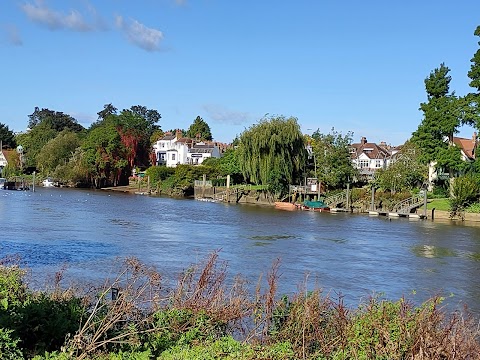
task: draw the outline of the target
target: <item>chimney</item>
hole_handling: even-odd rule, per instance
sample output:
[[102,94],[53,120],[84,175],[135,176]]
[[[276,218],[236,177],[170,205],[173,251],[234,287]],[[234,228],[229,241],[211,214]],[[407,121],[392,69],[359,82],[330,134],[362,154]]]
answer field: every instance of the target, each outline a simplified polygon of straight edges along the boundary
[[176,131],[176,138],[178,139],[182,138],[183,135],[182,130],[178,129]]
[[363,136],[361,139],[360,143],[363,145],[367,143],[367,141],[366,137]]

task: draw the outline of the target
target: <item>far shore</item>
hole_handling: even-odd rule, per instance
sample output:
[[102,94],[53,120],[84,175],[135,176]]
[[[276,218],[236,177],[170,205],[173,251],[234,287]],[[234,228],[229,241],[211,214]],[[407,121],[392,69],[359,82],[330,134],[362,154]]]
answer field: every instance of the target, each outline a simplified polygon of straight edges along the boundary
[[[447,211],[437,210],[434,211],[432,217],[432,210],[427,210],[427,219],[430,220],[446,223],[459,223],[467,225],[473,225],[477,226],[480,225],[480,214],[476,213],[464,213],[463,219],[459,217],[451,218],[450,216],[450,212]],[[145,195],[149,195],[148,191],[144,188],[140,188],[130,185],[122,186],[102,188],[101,190],[110,191],[138,194]]]

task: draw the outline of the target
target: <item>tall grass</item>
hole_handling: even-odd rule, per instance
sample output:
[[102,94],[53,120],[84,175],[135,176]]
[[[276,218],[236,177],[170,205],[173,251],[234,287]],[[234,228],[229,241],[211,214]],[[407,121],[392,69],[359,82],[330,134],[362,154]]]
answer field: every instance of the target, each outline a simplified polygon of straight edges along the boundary
[[47,302],[39,303],[45,309],[58,308],[58,303],[79,306],[76,311],[59,313],[60,319],[71,325],[59,331],[43,326],[44,336],[54,336],[63,342],[43,347],[35,343],[27,344],[22,331],[7,320],[22,312],[35,297],[29,289],[22,285],[23,273],[14,266],[1,266],[0,278],[3,284],[0,301],[7,297],[10,305],[0,311],[0,352],[7,348],[10,354],[21,354],[38,359],[207,359],[413,359],[417,360],[438,359],[480,359],[480,349],[478,322],[465,311],[448,314],[442,307],[440,297],[435,297],[416,307],[405,298],[393,302],[373,296],[355,308],[346,307],[341,297],[334,301],[318,287],[309,290],[307,278],[298,292],[290,296],[278,296],[280,260],[274,262],[264,281],[260,279],[253,294],[248,291],[249,285],[242,277],[228,277],[228,264],[220,260],[218,252],[213,252],[203,261],[191,266],[179,275],[175,285],[169,286],[155,269],[142,264],[136,259],[126,259],[117,275],[100,286],[72,297],[72,290],[55,286],[55,291],[40,294]]

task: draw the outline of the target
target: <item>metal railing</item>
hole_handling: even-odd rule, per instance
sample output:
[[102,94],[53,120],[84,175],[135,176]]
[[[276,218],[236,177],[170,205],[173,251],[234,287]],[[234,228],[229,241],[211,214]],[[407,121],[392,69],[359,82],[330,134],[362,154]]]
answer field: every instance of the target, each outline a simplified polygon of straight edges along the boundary
[[395,204],[392,211],[401,214],[406,214],[410,213],[411,210],[419,207],[423,205],[425,200],[424,201],[424,197],[422,194],[418,194],[414,196],[401,201],[399,203]]
[[343,191],[334,195],[328,197],[324,199],[324,203],[331,207],[335,207],[342,203],[347,203],[347,192],[348,191],[344,190]]

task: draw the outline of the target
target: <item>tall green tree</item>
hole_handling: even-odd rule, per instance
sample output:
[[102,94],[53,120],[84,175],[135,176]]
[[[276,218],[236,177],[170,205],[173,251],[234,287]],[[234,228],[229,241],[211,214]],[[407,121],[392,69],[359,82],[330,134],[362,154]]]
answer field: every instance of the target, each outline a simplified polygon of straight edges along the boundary
[[112,115],[116,115],[118,109],[111,104],[113,103],[108,103],[110,104],[105,104],[103,110],[102,110],[97,113],[99,121],[104,120],[109,116]]
[[452,178],[453,171],[462,167],[462,163],[459,148],[454,146],[453,141],[454,134],[459,132],[459,127],[462,123],[463,113],[462,101],[450,91],[451,76],[448,75],[450,69],[442,63],[440,67],[431,72],[429,76],[425,79],[425,86],[427,94],[427,102],[420,104],[420,109],[423,113],[423,120],[413,135],[411,141],[421,150],[420,160],[426,164],[436,162],[436,167],[442,167],[448,170]]
[[[470,61],[471,65],[470,69],[467,74],[471,81],[470,80],[469,86],[475,90],[471,92],[464,97],[464,108],[465,110],[464,121],[469,124],[474,126],[480,132],[480,47],[475,53],[473,57]],[[474,32],[474,36],[480,37],[480,26],[478,26]],[[480,40],[477,44],[480,45]]]
[[353,181],[356,171],[353,166],[350,157],[349,146],[352,141],[352,134],[350,131],[345,135],[332,129],[329,134],[323,134],[318,130],[313,133],[311,143],[313,154],[315,178],[317,177],[321,183],[331,188],[337,188],[341,187],[349,181]]
[[299,181],[302,171],[304,170],[307,153],[303,136],[296,118],[292,117],[286,118],[282,116],[263,118],[256,124],[252,126],[241,134],[238,149],[238,157],[239,165],[245,179],[250,182],[255,184],[270,185],[276,188],[278,193],[281,189],[284,193],[290,184]]
[[84,153],[85,164],[87,165],[90,178],[92,183],[98,188],[111,185],[121,185],[129,175],[127,170],[128,164],[125,147],[122,143],[120,135],[117,129],[117,125],[114,117],[109,117],[105,120],[98,124],[92,129],[88,133],[82,144],[82,149]]
[[0,140],[2,144],[3,147],[12,149],[17,147],[16,146],[15,134],[11,131],[7,125],[0,123]]
[[161,128],[158,124],[161,118],[160,114],[157,110],[153,109],[148,109],[147,107],[139,105],[135,105],[130,108],[130,111],[144,119],[146,123],[146,129],[150,136],[155,130],[159,130]]
[[391,191],[393,193],[400,191],[410,190],[420,185],[425,181],[428,170],[427,166],[419,161],[420,155],[420,150],[411,141],[407,141],[402,147],[399,153],[395,154],[388,168],[378,170],[375,176],[376,182],[382,189]]
[[84,127],[78,123],[76,119],[69,115],[62,112],[59,112],[44,108],[40,109],[36,106],[34,112],[28,116],[29,118],[29,122],[28,126],[31,130],[40,124],[44,123],[48,123],[52,129],[53,129],[57,132],[60,132],[64,130],[68,130],[76,132],[84,131]]
[[190,126],[187,131],[186,136],[193,139],[206,140],[210,141],[213,139],[209,125],[199,116],[197,116],[193,123]]
[[17,143],[23,147],[25,156],[25,165],[28,167],[36,167],[36,158],[39,153],[43,147],[45,145],[59,133],[53,128],[50,122],[43,122],[38,124],[29,131],[24,133],[18,134],[16,137]]
[[52,175],[57,166],[66,164],[75,153],[76,149],[80,146],[80,138],[78,134],[67,130],[61,132],[54,138],[48,141],[46,145],[42,147],[37,156],[37,167],[46,175]]

